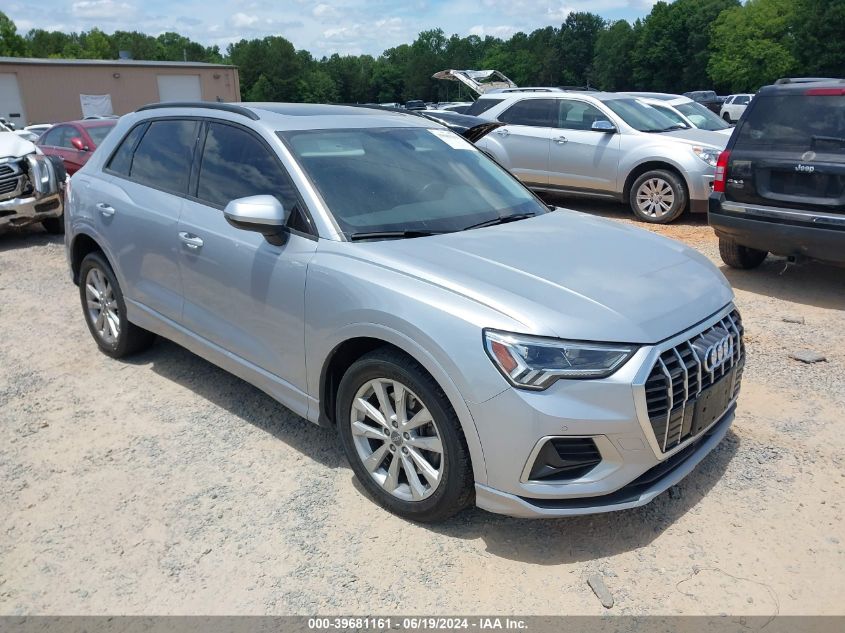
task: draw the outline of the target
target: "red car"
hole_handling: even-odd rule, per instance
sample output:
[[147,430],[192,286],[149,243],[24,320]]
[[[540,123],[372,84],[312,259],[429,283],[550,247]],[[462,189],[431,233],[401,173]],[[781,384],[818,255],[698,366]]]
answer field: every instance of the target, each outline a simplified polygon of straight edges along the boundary
[[117,121],[113,119],[98,119],[67,122],[55,125],[42,134],[36,144],[45,155],[53,155],[61,158],[69,175],[75,174],[87,161],[91,154],[105,138],[115,125]]

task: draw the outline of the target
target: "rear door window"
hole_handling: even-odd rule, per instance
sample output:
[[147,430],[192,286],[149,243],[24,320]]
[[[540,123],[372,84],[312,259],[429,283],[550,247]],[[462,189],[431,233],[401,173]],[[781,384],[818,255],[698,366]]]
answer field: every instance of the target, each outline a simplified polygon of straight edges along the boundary
[[178,194],[187,194],[192,157],[197,138],[199,122],[191,120],[157,120],[152,122],[138,145],[133,157],[129,174],[130,179],[155,188]]
[[557,100],[553,99],[526,99],[516,103],[499,116],[500,121],[511,124],[538,127],[552,127],[556,126],[558,122],[557,111]]
[[476,116],[488,110],[503,101],[503,99],[486,98],[488,99],[478,99],[464,112],[467,114]]

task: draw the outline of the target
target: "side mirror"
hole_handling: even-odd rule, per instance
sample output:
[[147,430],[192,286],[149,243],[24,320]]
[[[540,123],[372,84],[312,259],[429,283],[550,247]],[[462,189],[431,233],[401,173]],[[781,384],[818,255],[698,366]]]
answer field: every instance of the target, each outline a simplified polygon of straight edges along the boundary
[[80,137],[74,137],[70,140],[73,147],[80,151],[87,151],[88,148]]
[[224,216],[229,223],[237,229],[262,233],[270,244],[279,245],[284,244],[286,233],[286,226],[291,212],[284,208],[276,197],[269,195],[257,195],[237,199],[230,201],[223,210]]
[[616,133],[617,131],[616,127],[609,121],[605,120],[598,120],[593,122],[591,126],[591,130],[606,133]]

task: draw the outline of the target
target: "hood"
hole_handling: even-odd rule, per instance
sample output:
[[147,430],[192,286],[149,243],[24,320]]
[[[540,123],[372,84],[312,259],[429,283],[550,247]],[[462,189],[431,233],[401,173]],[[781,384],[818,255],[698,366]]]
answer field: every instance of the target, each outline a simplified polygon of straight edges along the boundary
[[434,74],[431,78],[442,80],[457,81],[462,83],[467,86],[479,95],[494,90],[508,88],[515,88],[518,86],[502,73],[496,70],[465,70],[447,69]]
[[719,131],[709,131],[696,128],[684,129],[661,133],[660,136],[666,137],[671,136],[686,142],[691,145],[709,145],[722,151],[725,147],[730,135],[726,135]]
[[573,211],[561,210],[540,216],[503,225],[430,237],[353,244],[356,256],[477,301],[523,324],[522,332],[572,339],[648,344],[659,342],[701,321],[733,300],[732,289],[720,271],[702,255],[678,242],[644,230]]
[[729,138],[732,134],[734,129],[733,127],[729,127],[721,130],[715,131],[715,133],[720,134],[722,134]]
[[0,158],[17,157],[21,157],[35,152],[36,148],[33,143],[12,132],[0,132]]

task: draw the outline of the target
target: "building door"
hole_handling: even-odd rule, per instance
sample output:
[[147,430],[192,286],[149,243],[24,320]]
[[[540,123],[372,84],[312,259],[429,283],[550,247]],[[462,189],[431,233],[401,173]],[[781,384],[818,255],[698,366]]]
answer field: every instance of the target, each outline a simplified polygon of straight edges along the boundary
[[9,122],[14,124],[17,129],[21,129],[28,124],[27,118],[24,109],[16,73],[0,73],[0,116]]
[[160,102],[191,101],[202,101],[202,96],[200,80],[200,75],[157,75],[157,79]]

